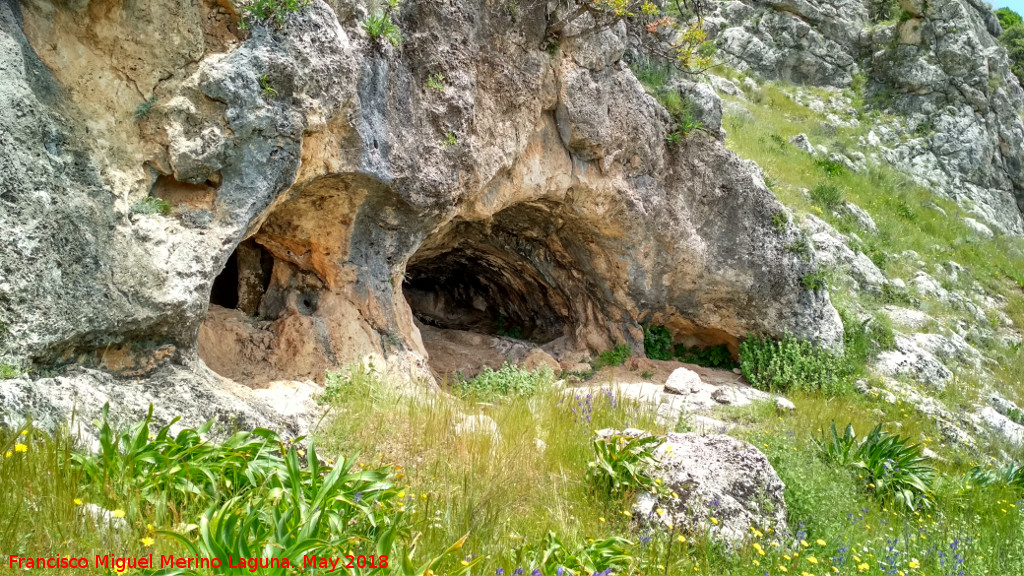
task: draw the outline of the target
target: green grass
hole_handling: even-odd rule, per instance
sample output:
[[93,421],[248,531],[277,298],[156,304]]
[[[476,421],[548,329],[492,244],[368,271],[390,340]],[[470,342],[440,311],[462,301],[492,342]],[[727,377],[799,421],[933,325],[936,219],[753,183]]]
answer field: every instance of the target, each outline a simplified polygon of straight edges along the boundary
[[132,211],[134,214],[155,215],[166,215],[170,214],[172,208],[170,202],[166,200],[154,197],[146,197],[132,206]]

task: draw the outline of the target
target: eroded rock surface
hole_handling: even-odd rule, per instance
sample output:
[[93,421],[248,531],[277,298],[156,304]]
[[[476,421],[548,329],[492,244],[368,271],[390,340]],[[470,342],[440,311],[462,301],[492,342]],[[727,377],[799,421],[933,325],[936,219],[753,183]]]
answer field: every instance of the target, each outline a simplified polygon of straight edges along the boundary
[[[497,7],[464,3],[440,9],[409,1],[400,20],[405,41],[399,50],[366,37],[349,9],[317,0],[277,23],[253,23],[248,33],[239,29],[237,15],[213,2],[162,0],[141,6],[106,3],[71,4],[37,1],[0,4],[0,65],[9,73],[0,91],[0,146],[8,160],[0,181],[0,224],[9,236],[0,255],[0,353],[41,363],[84,360],[123,375],[144,375],[166,364],[189,365],[205,353],[213,367],[255,387],[268,380],[318,378],[322,370],[373,354],[389,372],[426,377],[428,353],[415,320],[438,328],[515,335],[550,347],[555,358],[625,343],[642,350],[641,321],[664,324],[680,342],[733,345],[746,333],[793,334],[835,347],[843,331],[826,293],[804,289],[800,280],[817,265],[786,250],[792,239],[771,226],[781,208],[755,170],[706,134],[694,134],[672,149],[665,142],[669,117],[620,61],[626,43],[624,26],[575,39],[553,53],[544,49],[545,6],[531,7],[514,16]],[[156,198],[169,204],[169,214],[145,214]],[[441,90],[426,86],[433,74],[444,74]]]

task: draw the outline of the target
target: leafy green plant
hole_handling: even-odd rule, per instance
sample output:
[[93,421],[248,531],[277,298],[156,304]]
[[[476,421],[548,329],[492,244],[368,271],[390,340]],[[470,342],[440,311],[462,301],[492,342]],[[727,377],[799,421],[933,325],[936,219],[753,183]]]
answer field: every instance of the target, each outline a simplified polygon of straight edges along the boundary
[[427,85],[428,87],[437,91],[442,92],[445,90],[445,77],[441,73],[437,73],[429,76],[427,80]]
[[827,350],[815,347],[812,343],[786,335],[779,341],[752,335],[746,338],[739,346],[741,370],[746,379],[755,387],[764,390],[784,392],[788,390],[814,391],[820,390],[828,394],[839,394],[847,391],[850,385],[846,378],[848,370],[843,358]]
[[649,469],[657,460],[653,452],[665,441],[659,436],[642,436],[636,437],[623,434],[615,434],[607,438],[598,438],[592,443],[596,459],[588,463],[587,477],[590,488],[593,492],[612,498],[631,495],[641,491],[656,490],[656,484],[649,474]]
[[801,283],[806,290],[811,291],[815,291],[827,288],[827,276],[825,272],[819,270],[819,271],[810,272],[803,275],[801,279]]
[[135,120],[141,120],[147,117],[157,102],[157,97],[155,94],[147,100],[138,105],[134,112]]
[[815,204],[823,209],[834,210],[844,203],[844,195],[842,189],[838,186],[829,182],[819,182],[815,187],[810,190],[811,201]]
[[646,356],[652,359],[665,361],[673,359],[673,345],[672,336],[668,329],[663,326],[644,326],[644,347]]
[[456,134],[449,130],[446,134],[445,138],[442,142],[442,146],[453,146],[457,144],[458,140]]
[[170,214],[171,210],[171,205],[169,201],[154,197],[146,197],[132,206],[132,213],[136,214],[153,215],[157,214],[164,215]]
[[18,378],[24,375],[24,371],[18,366],[14,364],[4,362],[0,362],[0,380]]
[[399,8],[400,0],[387,0],[386,6],[372,10],[361,22],[363,30],[375,41],[386,40],[396,47],[401,43],[402,39],[401,31],[392,19],[397,15]]
[[457,380],[452,387],[452,392],[461,397],[484,401],[493,401],[506,397],[525,397],[534,395],[540,388],[550,385],[554,380],[554,373],[548,366],[533,371],[525,370],[511,364],[505,363],[499,370],[495,371],[486,366],[477,377],[467,380]]
[[273,18],[278,26],[282,25],[289,14],[300,10],[311,2],[311,0],[254,0],[240,6],[246,17],[242,22],[242,27],[246,28],[253,22],[261,23]]
[[737,366],[727,345],[723,344],[702,349],[696,346],[688,347],[680,344],[675,346],[675,355],[678,360],[682,362],[715,368],[731,368]]
[[910,510],[930,507],[934,497],[931,487],[936,473],[922,454],[921,447],[908,439],[885,432],[879,423],[860,443],[856,452],[856,460],[850,465],[864,472],[870,480],[868,486],[876,497],[883,500],[892,500]]
[[852,424],[848,425],[840,437],[833,421],[829,431],[813,441],[820,456],[828,463],[839,466],[849,466],[859,471],[867,480],[866,485],[873,495],[884,501],[892,501],[910,510],[930,507],[934,497],[932,486],[936,473],[924,457],[920,446],[905,438],[885,432],[879,424],[864,438],[858,442]]
[[218,446],[203,439],[212,429],[212,420],[198,429],[185,429],[172,436],[170,430],[178,422],[177,418],[152,434],[153,410],[152,404],[145,420],[120,431],[114,431],[108,420],[109,405],[104,405],[101,420],[97,422],[99,446],[98,453],[75,453],[72,460],[89,484],[108,486],[111,493],[102,495],[114,500],[119,495],[137,495],[141,500],[156,504],[158,500],[168,497],[177,502],[215,498],[261,484],[274,472],[281,461],[278,455],[282,444],[276,434],[266,429],[257,429],[250,432],[239,432]]
[[839,466],[846,466],[852,463],[856,457],[858,445],[855,432],[851,423],[847,425],[842,436],[838,434],[834,420],[831,424],[830,434],[823,434],[821,438],[813,438],[812,441],[819,454],[827,463]]
[[614,348],[602,352],[598,355],[598,359],[594,363],[594,368],[597,369],[622,365],[632,354],[632,350],[628,344],[619,344]]
[[772,225],[775,230],[780,233],[785,233],[791,220],[785,211],[776,212],[772,217]]
[[514,552],[514,556],[519,559],[523,564],[536,567],[536,573],[547,575],[568,574],[592,574],[607,573],[612,571],[619,572],[626,569],[635,560],[629,551],[634,545],[631,541],[618,537],[612,537],[600,540],[593,540],[574,546],[565,545],[554,532],[549,532],[538,545],[527,543]]
[[980,466],[975,466],[970,469],[967,474],[967,480],[973,485],[986,487],[993,486],[1002,486],[1014,488],[1018,490],[1024,491],[1024,469],[1013,462],[998,468],[987,468]]
[[262,92],[265,98],[270,99],[277,95],[277,92],[275,88],[273,88],[271,81],[268,74],[263,74],[258,79]]

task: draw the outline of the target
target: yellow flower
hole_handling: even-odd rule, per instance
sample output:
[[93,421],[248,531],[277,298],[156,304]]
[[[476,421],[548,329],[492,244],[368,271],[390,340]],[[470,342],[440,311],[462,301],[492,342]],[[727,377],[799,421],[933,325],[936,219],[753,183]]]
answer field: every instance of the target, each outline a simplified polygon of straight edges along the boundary
[[827,545],[825,541],[821,539],[817,539],[816,544],[819,546],[825,546]]
[[677,541],[681,543],[685,543],[686,541],[685,537],[681,535],[677,535]]
[[21,433],[22,436],[26,436],[28,433],[28,431],[26,430],[22,430]]
[[154,544],[154,540],[152,538],[148,537],[143,537],[145,538],[140,539],[140,541],[144,547],[149,547],[153,545]]
[[605,523],[606,521],[604,517],[600,517],[599,520],[601,523]]
[[804,540],[800,540],[800,543],[803,548],[806,548],[810,545]]
[[656,511],[656,513],[660,516],[664,515],[665,514],[665,510],[662,508],[658,508]]
[[779,570],[783,572],[788,572],[788,568],[783,565],[779,565]]
[[83,505],[83,501],[81,499],[75,498],[73,501],[74,505],[78,506],[82,506]]
[[153,525],[151,524],[147,524],[147,530],[152,533],[153,532],[155,532],[155,529]]
[[468,566],[469,564],[469,562],[465,560],[462,560],[461,563],[464,566]]
[[405,491],[401,491],[397,496],[398,499],[404,498],[405,494]]
[[710,520],[712,524],[717,525],[719,524],[719,521],[714,517],[710,517]]
[[862,563],[857,566],[858,570],[862,572],[867,570],[871,567],[866,563]]
[[757,551],[759,555],[764,556],[765,554],[764,550],[763,549],[760,544],[755,542],[752,547]]
[[15,448],[15,452],[18,452],[23,453],[28,451],[28,446],[24,444],[20,443],[17,443],[14,448]]
[[124,518],[126,514],[124,510],[119,509],[115,509],[112,513],[115,518]]
[[908,564],[909,568],[914,569],[918,568],[920,566],[920,562],[915,559],[914,559]]
[[10,451],[6,451],[5,454],[5,458],[9,458],[12,456],[12,452]]
[[818,564],[818,560],[813,556],[809,556],[808,558],[807,556],[807,561],[812,564]]

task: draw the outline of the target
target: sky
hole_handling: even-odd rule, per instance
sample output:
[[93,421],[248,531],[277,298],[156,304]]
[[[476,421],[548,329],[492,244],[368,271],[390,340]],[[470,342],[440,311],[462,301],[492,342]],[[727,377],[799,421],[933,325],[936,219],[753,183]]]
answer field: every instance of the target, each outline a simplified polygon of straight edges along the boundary
[[994,8],[1008,7],[1020,14],[1024,15],[1024,0],[987,0],[992,4]]

